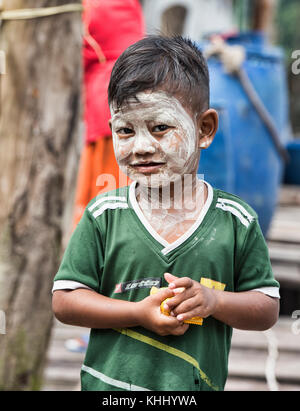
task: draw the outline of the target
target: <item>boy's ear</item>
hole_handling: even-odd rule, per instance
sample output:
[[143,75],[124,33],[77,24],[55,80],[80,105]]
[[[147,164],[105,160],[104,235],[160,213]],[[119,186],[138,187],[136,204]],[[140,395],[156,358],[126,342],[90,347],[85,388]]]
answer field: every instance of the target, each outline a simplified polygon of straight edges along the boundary
[[205,149],[209,147],[213,140],[217,131],[218,127],[218,115],[215,109],[209,109],[200,115],[200,116],[198,120],[199,138],[198,142],[199,140],[198,147],[201,149]]

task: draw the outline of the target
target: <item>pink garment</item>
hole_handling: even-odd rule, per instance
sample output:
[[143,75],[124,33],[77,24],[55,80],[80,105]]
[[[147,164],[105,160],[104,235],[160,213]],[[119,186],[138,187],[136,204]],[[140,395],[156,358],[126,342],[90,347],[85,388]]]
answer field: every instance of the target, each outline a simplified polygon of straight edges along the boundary
[[122,52],[130,45],[144,37],[144,20],[141,6],[138,0],[84,0],[83,4],[85,8],[83,15],[83,20],[87,34],[84,39],[83,55],[84,69],[84,113],[86,129],[86,143],[94,142],[101,138],[111,135],[111,133],[108,122],[110,118],[109,108],[107,98],[107,90],[112,69],[115,62]]

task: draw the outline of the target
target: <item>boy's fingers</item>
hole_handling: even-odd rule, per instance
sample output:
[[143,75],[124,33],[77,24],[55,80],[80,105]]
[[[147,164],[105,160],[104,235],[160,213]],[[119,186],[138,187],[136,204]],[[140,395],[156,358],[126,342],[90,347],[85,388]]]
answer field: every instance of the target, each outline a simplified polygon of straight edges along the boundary
[[[175,307],[173,309],[175,316],[179,316],[177,315],[190,312],[197,310],[199,311],[199,309],[201,305],[201,303],[197,297],[196,295],[195,297],[189,298],[185,300],[180,303]],[[200,313],[196,314],[199,315],[199,314]]]
[[172,289],[166,288],[167,289],[163,289],[157,292],[154,296],[160,303],[165,300],[165,299],[170,298],[174,296],[174,291],[173,293]]
[[191,302],[191,299],[194,298],[194,295],[191,289],[184,289],[182,292],[176,293],[176,291],[174,291],[174,297],[173,297],[165,303],[168,307],[165,308],[168,309],[173,310],[171,309],[176,308],[180,305],[186,301],[187,302]]
[[174,281],[180,277],[177,277],[169,273],[164,273],[164,277],[167,282],[170,283]]
[[183,277],[181,278],[177,278],[173,280],[169,284],[169,288],[174,289],[174,288],[178,288],[182,287],[187,288],[191,287],[193,285],[193,281],[191,278],[187,277]]
[[168,301],[164,303],[164,308],[167,310],[171,310],[176,307],[177,307],[177,305],[182,303],[186,298],[186,293],[182,292],[183,293],[176,294],[169,300]]
[[182,322],[190,319],[194,317],[203,317],[203,315],[199,314],[198,310],[192,310],[187,312],[179,314],[175,317],[177,320]]

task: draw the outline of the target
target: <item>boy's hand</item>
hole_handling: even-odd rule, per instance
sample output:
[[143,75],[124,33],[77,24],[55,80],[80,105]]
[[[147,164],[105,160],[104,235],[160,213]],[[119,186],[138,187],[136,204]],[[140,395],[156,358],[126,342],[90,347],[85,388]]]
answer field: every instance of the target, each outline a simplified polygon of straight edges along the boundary
[[182,335],[186,332],[189,327],[189,325],[182,322],[175,317],[171,316],[167,316],[161,312],[160,304],[167,298],[173,297],[174,293],[171,289],[167,288],[159,291],[154,295],[147,297],[141,301],[137,303],[137,309],[138,323],[145,328],[150,330],[162,336],[169,335]]
[[[205,318],[213,314],[217,305],[217,295],[216,290],[211,289],[202,285],[198,282],[186,277],[180,278],[165,272],[164,276],[169,285],[169,290],[175,290],[176,295],[164,304],[164,308],[170,310],[176,317],[180,321],[184,321],[192,318],[193,317],[201,317]],[[177,294],[175,289],[183,287],[184,291],[180,290]]]

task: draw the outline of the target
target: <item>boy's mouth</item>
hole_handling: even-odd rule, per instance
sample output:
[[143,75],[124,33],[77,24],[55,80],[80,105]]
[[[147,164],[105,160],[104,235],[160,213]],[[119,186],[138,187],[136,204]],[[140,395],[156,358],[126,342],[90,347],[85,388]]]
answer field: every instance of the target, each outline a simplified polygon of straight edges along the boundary
[[141,161],[141,162],[132,163],[131,166],[133,168],[138,172],[143,174],[152,173],[156,171],[164,165],[166,164],[163,162],[152,162],[154,161],[145,162]]

